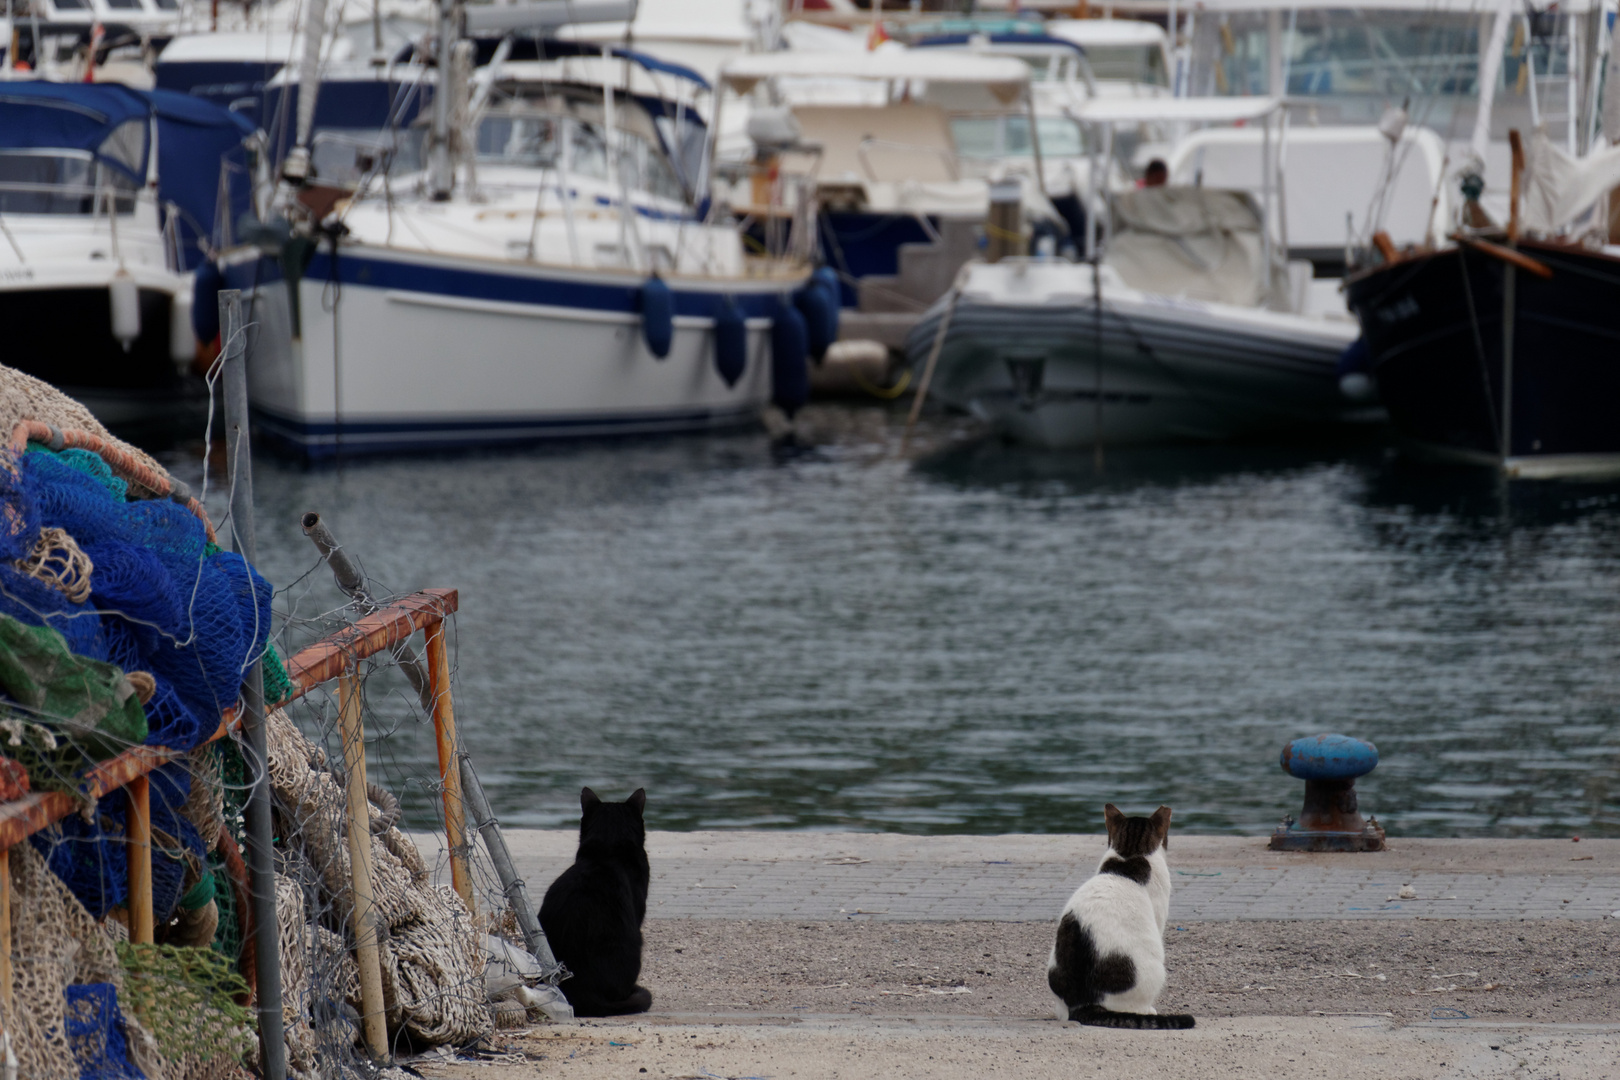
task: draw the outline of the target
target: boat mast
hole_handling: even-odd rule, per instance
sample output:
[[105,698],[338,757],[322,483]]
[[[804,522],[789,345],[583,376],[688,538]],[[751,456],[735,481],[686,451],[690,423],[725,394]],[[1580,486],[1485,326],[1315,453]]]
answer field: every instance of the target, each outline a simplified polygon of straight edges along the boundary
[[450,198],[454,185],[453,164],[450,153],[450,88],[453,75],[453,52],[456,22],[455,0],[440,0],[435,9],[437,44],[436,64],[438,75],[438,84],[434,91],[431,121],[428,179],[431,198],[435,201],[445,201]]
[[283,164],[283,176],[291,182],[301,183],[309,178],[311,166],[311,141],[315,108],[319,91],[319,71],[320,49],[325,29],[327,0],[313,0],[305,15],[304,34],[304,48],[299,71],[298,89],[299,93],[294,145]]

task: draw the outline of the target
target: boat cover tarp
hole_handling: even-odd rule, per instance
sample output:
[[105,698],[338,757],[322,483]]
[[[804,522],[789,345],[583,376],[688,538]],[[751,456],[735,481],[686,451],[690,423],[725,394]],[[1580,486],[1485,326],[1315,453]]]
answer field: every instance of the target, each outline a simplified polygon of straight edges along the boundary
[[1288,308],[1286,297],[1287,265],[1274,246],[1272,288],[1267,290],[1260,216],[1250,196],[1244,192],[1195,187],[1148,187],[1113,197],[1113,232],[1104,259],[1131,287],[1147,292],[1236,305]]
[[1594,207],[1599,199],[1620,184],[1620,146],[1598,150],[1584,158],[1575,158],[1553,144],[1544,130],[1538,130],[1531,138],[1526,148],[1521,220],[1525,230],[1548,235],[1557,235]]
[[[101,162],[128,175],[137,184],[145,183],[149,149],[142,122],[132,129],[122,124],[157,120],[159,197],[165,218],[174,211],[186,270],[203,258],[198,242],[211,236],[217,217],[223,213],[231,223],[250,208],[250,187],[243,141],[255,131],[251,122],[214,104],[183,94],[161,90],[137,90],[117,84],[84,84],[31,81],[0,84],[0,149],[69,149],[90,152]],[[222,171],[227,171],[228,205],[218,206]]]

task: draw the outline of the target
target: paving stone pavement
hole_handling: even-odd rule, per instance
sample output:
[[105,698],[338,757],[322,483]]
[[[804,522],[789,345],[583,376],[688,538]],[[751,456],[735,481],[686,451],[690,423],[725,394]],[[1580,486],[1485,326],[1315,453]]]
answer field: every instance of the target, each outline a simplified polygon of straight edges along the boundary
[[[837,919],[1041,921],[1055,919],[1072,890],[1092,872],[1103,848],[1100,836],[915,837],[880,834],[739,831],[696,833],[649,832],[648,849],[653,871],[648,915],[654,918],[771,919]],[[1264,838],[1173,836],[1169,855],[1174,879],[1171,921],[1459,918],[1463,919],[1604,918],[1620,914],[1620,840],[1588,840],[1577,845],[1561,840],[1393,840],[1387,853],[1312,855],[1267,852]],[[511,829],[505,835],[536,905],[551,881],[571,862],[578,835],[571,831]],[[1400,898],[1403,885],[1416,896]]]

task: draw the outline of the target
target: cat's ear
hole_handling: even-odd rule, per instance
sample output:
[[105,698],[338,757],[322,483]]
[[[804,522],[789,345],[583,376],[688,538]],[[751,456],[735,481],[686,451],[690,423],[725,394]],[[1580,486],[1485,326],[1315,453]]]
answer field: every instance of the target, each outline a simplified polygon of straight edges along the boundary
[[1168,834],[1172,813],[1172,808],[1162,805],[1150,816],[1149,820],[1158,838],[1160,846],[1167,848],[1168,844]]
[[633,807],[639,815],[644,814],[644,810],[646,802],[646,794],[644,788],[639,788],[627,799],[627,804]]
[[1104,810],[1105,824],[1108,834],[1112,838],[1124,823],[1127,818],[1113,803],[1105,804]]
[[581,797],[581,803],[582,811],[587,811],[593,807],[600,804],[601,800],[592,789],[587,786],[582,788]]

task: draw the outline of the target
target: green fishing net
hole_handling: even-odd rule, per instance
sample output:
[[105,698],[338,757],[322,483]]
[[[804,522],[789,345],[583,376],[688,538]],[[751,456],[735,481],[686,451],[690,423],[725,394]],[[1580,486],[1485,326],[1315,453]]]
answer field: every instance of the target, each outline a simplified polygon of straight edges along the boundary
[[35,790],[72,790],[77,773],[86,763],[103,760],[147,739],[147,719],[134,687],[116,665],[73,654],[62,634],[47,626],[28,626],[7,615],[0,615],[0,686],[15,704],[0,705],[0,752],[19,761],[28,772]]
[[126,976],[120,1001],[155,1036],[161,1056],[173,1062],[191,1054],[202,1060],[242,1056],[255,1045],[255,1024],[252,1012],[235,1001],[249,989],[231,961],[212,949],[118,942],[115,949]]

